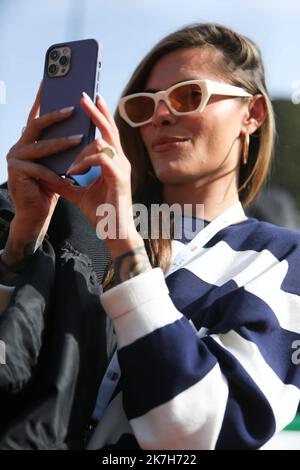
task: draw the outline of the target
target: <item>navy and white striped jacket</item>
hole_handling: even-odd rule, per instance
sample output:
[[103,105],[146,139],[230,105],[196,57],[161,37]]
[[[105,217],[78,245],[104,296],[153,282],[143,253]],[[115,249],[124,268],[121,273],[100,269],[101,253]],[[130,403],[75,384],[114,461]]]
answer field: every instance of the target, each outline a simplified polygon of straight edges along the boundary
[[[101,297],[102,304],[113,322],[118,341],[118,357],[121,373],[121,379],[106,411],[91,439],[88,448],[128,448],[136,446],[147,449],[258,449],[278,431],[283,429],[295,416],[300,396],[300,234],[296,232],[251,218],[238,223],[234,223],[220,230],[193,256],[184,265],[165,275],[159,267],[145,272],[105,292]],[[174,255],[186,247],[181,241],[173,240]]]

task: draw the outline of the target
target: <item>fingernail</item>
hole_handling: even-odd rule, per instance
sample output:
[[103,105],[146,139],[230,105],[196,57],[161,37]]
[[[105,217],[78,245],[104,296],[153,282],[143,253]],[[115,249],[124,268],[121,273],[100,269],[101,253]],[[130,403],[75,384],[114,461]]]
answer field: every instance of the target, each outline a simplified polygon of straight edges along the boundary
[[101,94],[97,94],[97,97],[100,101],[101,102],[104,104],[106,104],[105,100]]
[[75,108],[74,106],[69,106],[71,107],[66,107],[61,109],[59,112],[62,114],[67,114],[72,112]]
[[93,104],[94,104],[92,100],[89,95],[85,92],[82,92],[82,96],[88,101]]
[[68,140],[74,141],[79,140],[81,140],[83,138],[83,134],[77,134],[79,135],[74,135],[68,136]]
[[68,169],[66,173],[67,175],[72,172],[72,171],[77,165],[77,163],[72,163]]

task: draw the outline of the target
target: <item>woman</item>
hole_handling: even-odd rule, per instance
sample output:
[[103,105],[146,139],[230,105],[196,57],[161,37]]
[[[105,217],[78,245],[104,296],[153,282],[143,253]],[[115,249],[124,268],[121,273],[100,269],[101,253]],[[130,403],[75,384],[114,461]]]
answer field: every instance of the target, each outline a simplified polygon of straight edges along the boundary
[[[92,143],[79,155],[69,174],[83,173],[92,166],[102,166],[102,176],[89,187],[79,188],[23,158],[19,170],[31,180],[41,179],[48,191],[47,207],[40,211],[35,236],[28,236],[31,240],[44,231],[52,212],[54,194],[59,193],[76,205],[105,238],[112,262],[103,284],[105,291],[100,301],[113,323],[118,342],[118,353],[113,356],[108,372],[101,385],[93,416],[98,422],[87,448],[120,447],[140,447],[146,449],[258,449],[294,418],[299,400],[300,372],[292,359],[294,342],[300,334],[299,286],[296,280],[299,263],[299,234],[248,218],[243,209],[257,194],[265,179],[272,151],[274,129],[272,108],[267,93],[260,53],[252,41],[224,27],[211,24],[201,24],[184,28],[161,40],[139,65],[124,92],[114,121],[103,99],[99,98],[95,106],[85,95],[81,103],[104,137]],[[191,239],[144,239],[135,227],[133,203],[143,203],[151,211],[151,204],[164,202],[168,204],[191,205],[193,217],[205,226]],[[117,235],[102,232],[105,219],[101,204],[109,204],[116,209]],[[51,123],[50,116],[38,118],[29,124],[23,143],[33,142],[38,136],[37,129]],[[7,266],[23,258],[12,245],[10,238],[2,256]],[[11,155],[11,179],[16,171],[16,161],[21,157]],[[46,154],[35,144],[30,159]]]

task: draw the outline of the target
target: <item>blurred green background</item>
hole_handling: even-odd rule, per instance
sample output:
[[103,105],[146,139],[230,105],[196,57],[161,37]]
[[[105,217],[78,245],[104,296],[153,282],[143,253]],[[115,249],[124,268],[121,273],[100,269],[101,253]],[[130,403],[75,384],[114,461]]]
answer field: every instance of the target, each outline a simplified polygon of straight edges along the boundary
[[294,104],[289,100],[281,99],[277,99],[272,102],[274,107],[277,130],[277,134],[275,151],[275,155],[270,174],[270,182],[277,187],[287,190],[292,196],[298,209],[300,210],[300,104]]

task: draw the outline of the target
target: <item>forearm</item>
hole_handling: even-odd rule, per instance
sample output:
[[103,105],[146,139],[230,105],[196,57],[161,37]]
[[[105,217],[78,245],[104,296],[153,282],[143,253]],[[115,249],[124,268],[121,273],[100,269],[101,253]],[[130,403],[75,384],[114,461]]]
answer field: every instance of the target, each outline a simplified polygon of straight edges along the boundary
[[18,266],[28,259],[39,247],[42,243],[45,236],[48,225],[34,227],[34,229],[29,229],[27,224],[20,221],[14,218],[11,223],[7,242],[2,254],[3,261],[8,265],[14,267],[18,270]]

